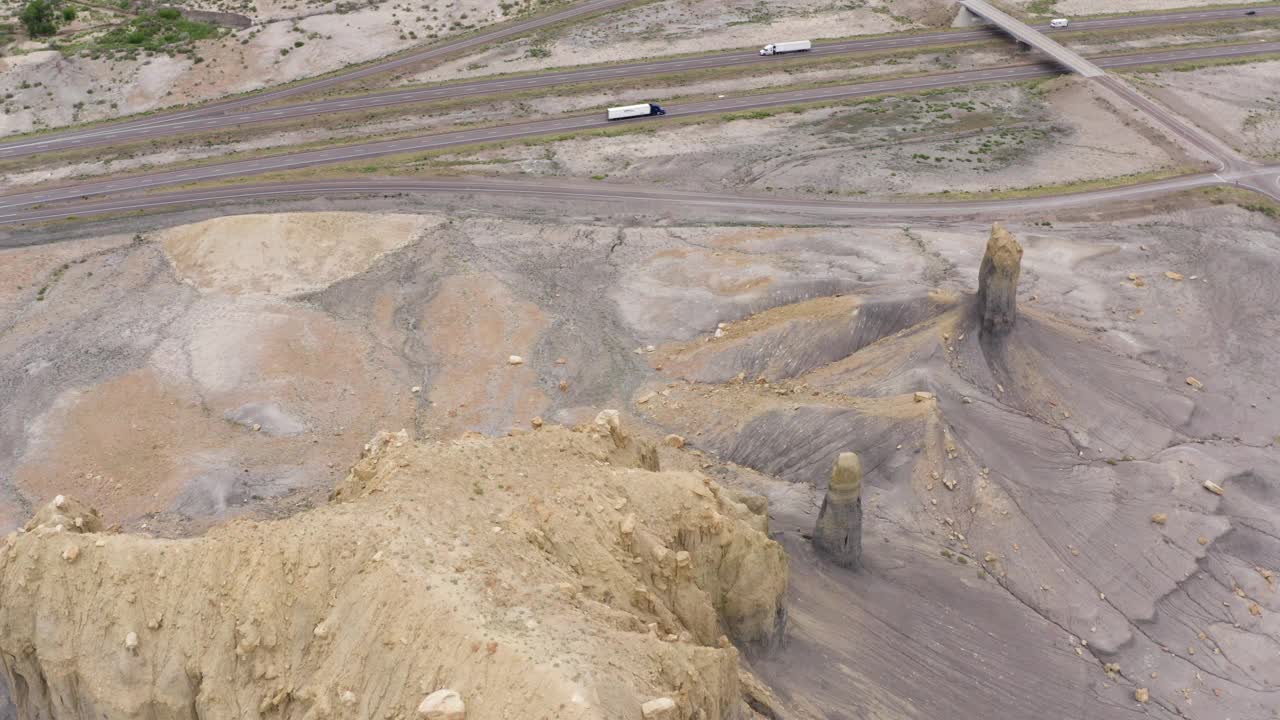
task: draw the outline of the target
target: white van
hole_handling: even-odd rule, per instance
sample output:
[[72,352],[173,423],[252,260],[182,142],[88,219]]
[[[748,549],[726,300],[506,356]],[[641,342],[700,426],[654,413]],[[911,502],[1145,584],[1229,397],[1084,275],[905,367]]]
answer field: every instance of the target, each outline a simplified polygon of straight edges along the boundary
[[1050,21],[1049,26],[1052,28],[1066,28],[1069,24],[1068,19],[1064,18],[1058,18]]

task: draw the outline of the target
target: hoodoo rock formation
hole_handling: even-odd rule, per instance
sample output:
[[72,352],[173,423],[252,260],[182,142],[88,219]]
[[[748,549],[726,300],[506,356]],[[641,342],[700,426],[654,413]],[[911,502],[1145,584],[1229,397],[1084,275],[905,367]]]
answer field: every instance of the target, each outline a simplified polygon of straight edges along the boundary
[[980,318],[982,335],[986,337],[998,337],[1010,331],[1016,320],[1016,297],[1023,249],[1014,237],[998,223],[994,222],[980,267],[979,282],[976,305]]
[[325,505],[278,521],[233,521],[195,539],[171,540],[103,532],[96,512],[61,495],[0,547],[0,662],[22,718],[142,720],[324,719],[442,717],[602,720],[636,717],[658,697],[672,718],[752,718],[767,692],[740,664],[738,651],[726,638],[752,644],[769,641],[777,631],[788,574],[786,554],[766,533],[767,520],[754,500],[695,472],[650,472],[658,451],[625,434],[613,413],[601,423],[574,431],[549,426],[536,433],[494,440],[472,435],[449,443],[413,444],[404,433],[377,435]]
[[837,565],[852,569],[860,568],[862,550],[861,539],[863,514],[861,494],[862,488],[862,468],[858,454],[846,451],[838,456],[834,465],[831,478],[816,525],[813,539],[814,547]]

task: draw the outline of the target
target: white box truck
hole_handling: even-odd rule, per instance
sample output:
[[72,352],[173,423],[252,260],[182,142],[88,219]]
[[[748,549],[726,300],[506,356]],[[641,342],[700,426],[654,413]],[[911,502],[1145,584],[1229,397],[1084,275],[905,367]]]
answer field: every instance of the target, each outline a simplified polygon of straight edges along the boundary
[[808,51],[812,49],[812,43],[808,40],[767,44],[759,50],[759,55],[764,56],[787,53]]
[[1068,27],[1069,23],[1068,19],[1064,18],[1057,18],[1051,20],[1049,24],[1050,28],[1064,28]]
[[656,104],[648,103],[607,108],[607,120],[611,121],[630,118],[649,116],[665,115],[666,111]]

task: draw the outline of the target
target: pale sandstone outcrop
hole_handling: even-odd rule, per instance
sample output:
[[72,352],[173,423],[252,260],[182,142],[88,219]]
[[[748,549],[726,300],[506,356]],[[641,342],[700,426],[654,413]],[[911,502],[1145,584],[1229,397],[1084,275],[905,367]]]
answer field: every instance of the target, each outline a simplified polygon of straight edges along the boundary
[[[759,694],[724,635],[744,643],[769,642],[779,630],[787,573],[785,552],[762,531],[767,521],[736,494],[695,472],[646,472],[638,446],[609,415],[601,431],[547,426],[540,432],[499,439],[469,436],[448,444],[413,444],[404,433],[377,435],[325,506],[278,521],[234,521],[196,539],[174,540],[101,533],[94,513],[69,499],[41,510],[27,532],[9,535],[0,557],[0,658],[21,717],[130,720],[289,718],[413,718],[426,697],[446,688],[457,694],[469,718],[632,718],[653,698],[671,698],[677,718],[751,718],[742,693]],[[81,553],[74,564],[60,558],[69,542]],[[429,710],[454,708],[439,695]],[[70,532],[76,517],[89,533]]]
[[862,469],[857,453],[845,452],[837,457],[816,525],[813,538],[815,548],[837,565],[853,569],[860,567],[862,551],[861,539],[863,512],[861,495],[862,485]]
[[1016,298],[1023,249],[1014,237],[998,223],[994,223],[980,268],[977,306],[984,335],[999,336],[1011,330],[1016,320]]

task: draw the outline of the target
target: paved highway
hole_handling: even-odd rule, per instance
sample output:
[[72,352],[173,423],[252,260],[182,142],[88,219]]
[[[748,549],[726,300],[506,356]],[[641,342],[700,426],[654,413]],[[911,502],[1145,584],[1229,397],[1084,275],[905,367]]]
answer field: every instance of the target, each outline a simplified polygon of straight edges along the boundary
[[[172,134],[217,130],[250,123],[285,121],[338,112],[352,112],[396,105],[546,88],[573,83],[622,79],[695,70],[785,61],[789,56],[761,57],[754,52],[738,52],[562,71],[537,75],[500,78],[315,101],[291,106],[238,111],[244,106],[280,99],[296,92],[319,89],[381,70],[427,59],[474,46],[484,38],[493,42],[493,35],[483,35],[450,44],[344,74],[273,92],[175,113],[16,140],[0,145],[0,159],[128,141],[144,140]],[[992,27],[971,30],[851,40],[818,45],[806,56],[817,57],[921,47],[1001,37],[1000,32]],[[1071,30],[1127,28],[1252,17],[1280,16],[1280,6],[1257,7],[1255,16],[1245,16],[1241,9],[1189,11],[1154,15],[1081,20],[1072,25]],[[504,29],[505,37],[516,32],[513,27]]]
[[[1002,216],[1017,212],[1049,211],[1096,206],[1101,203],[1148,198],[1171,192],[1233,183],[1280,198],[1280,164],[1232,174],[1202,173],[1114,188],[1061,195],[1019,199],[954,202],[891,202],[835,201],[755,196],[747,194],[701,192],[546,179],[516,180],[460,178],[434,179],[362,179],[232,186],[107,199],[0,214],[0,225],[139,211],[166,207],[318,196],[421,194],[471,195],[476,194],[544,199],[620,203],[655,203],[665,206],[699,207],[746,213],[790,213],[829,218],[956,218]],[[20,233],[6,244],[22,245]]]
[[[498,126],[392,140],[379,141],[300,152],[53,187],[0,196],[0,222],[11,222],[19,217],[18,210],[42,204],[109,193],[129,192],[167,186],[246,176],[370,158],[557,133],[619,126],[603,119],[603,112],[540,121]],[[720,99],[667,106],[668,118],[784,106],[798,103],[842,100],[881,94],[1048,77],[1061,73],[1055,66],[1030,64],[1014,66]],[[1097,59],[1102,67],[1120,67],[1216,58],[1226,58],[1280,52],[1280,42],[1153,52]],[[626,124],[662,122],[662,118],[640,118]]]

